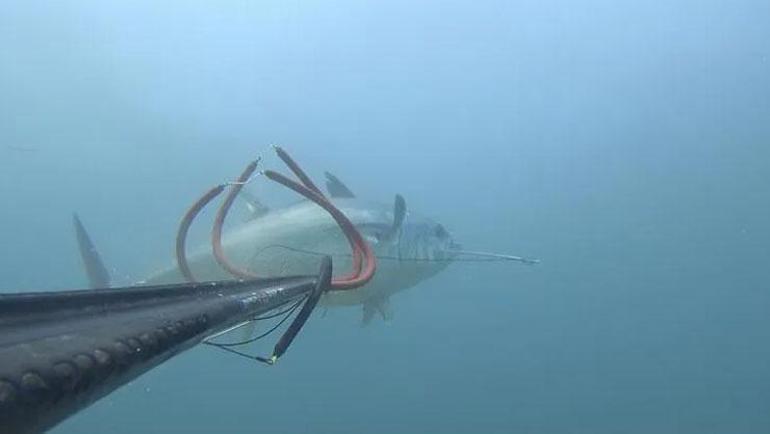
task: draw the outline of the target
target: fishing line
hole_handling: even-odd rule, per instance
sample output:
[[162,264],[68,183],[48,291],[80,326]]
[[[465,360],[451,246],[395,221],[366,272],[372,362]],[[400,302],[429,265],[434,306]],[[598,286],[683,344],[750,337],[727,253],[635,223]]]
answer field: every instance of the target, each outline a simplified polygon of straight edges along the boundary
[[206,344],[218,347],[218,349],[252,360],[258,361],[265,364],[270,365],[274,365],[274,360],[260,356],[250,354],[239,351],[228,347],[220,346],[215,344],[203,342]]
[[[435,262],[439,263],[458,262],[508,262],[512,261],[521,262],[528,264],[538,264],[539,260],[523,258],[505,255],[489,254],[491,257],[477,258],[452,258],[442,259],[420,258],[407,258],[385,255],[376,255],[378,259],[390,260],[402,262]],[[279,244],[274,244],[265,247],[257,251],[253,257],[256,257],[270,248],[280,248],[298,253],[308,254],[315,256],[326,256],[330,255],[329,253],[321,252]],[[475,255],[482,253],[476,252],[456,252],[460,255],[465,254]],[[352,254],[332,254],[332,256],[351,257]],[[454,253],[449,250],[448,253]]]
[[279,314],[271,315],[264,318],[265,319],[273,318],[285,313],[287,314],[276,324],[264,333],[246,340],[234,342],[227,342],[223,343],[206,341],[203,343],[223,349],[229,347],[233,347],[246,345],[261,339],[269,335],[277,329],[291,317],[294,312],[303,302],[307,300],[308,296],[305,296],[297,301],[289,308],[283,311]]
[[[208,337],[206,341],[210,341],[219,337],[220,336],[226,335],[234,331],[242,328],[254,322],[261,320],[270,319],[284,314],[292,308],[290,307],[286,309],[278,312],[274,314],[270,314],[266,316],[256,316],[236,325],[214,334]],[[274,310],[279,309],[289,304],[295,303],[291,299],[276,306]]]
[[[294,307],[294,305],[291,306],[279,312],[263,316],[258,316],[249,321],[251,322],[272,319],[278,317],[291,311]],[[293,303],[289,301],[280,306],[278,306],[279,308],[287,305]]]

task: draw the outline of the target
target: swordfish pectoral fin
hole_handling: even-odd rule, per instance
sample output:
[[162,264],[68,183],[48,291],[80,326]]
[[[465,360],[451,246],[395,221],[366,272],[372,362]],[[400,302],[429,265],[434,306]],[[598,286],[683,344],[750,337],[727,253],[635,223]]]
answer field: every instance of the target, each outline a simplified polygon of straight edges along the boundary
[[270,208],[262,203],[262,202],[253,195],[244,189],[239,192],[238,197],[245,202],[247,208],[249,212],[249,216],[248,220],[254,220],[260,218],[269,212]]
[[106,288],[110,286],[110,275],[85,228],[77,214],[73,214],[73,221],[79,250],[82,262],[86,272],[90,288],[94,289],[101,288]]
[[392,320],[393,314],[390,304],[389,297],[375,297],[365,300],[362,306],[363,310],[362,322],[362,326],[366,326],[370,324],[376,313],[378,313],[384,321],[388,322]]

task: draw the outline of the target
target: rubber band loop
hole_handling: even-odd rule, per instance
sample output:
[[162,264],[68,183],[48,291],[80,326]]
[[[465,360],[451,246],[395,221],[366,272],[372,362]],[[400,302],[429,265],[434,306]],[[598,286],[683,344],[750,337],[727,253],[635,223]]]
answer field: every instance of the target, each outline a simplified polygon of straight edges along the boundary
[[211,234],[211,241],[213,254],[218,264],[231,274],[237,278],[250,279],[258,278],[258,275],[246,270],[242,270],[231,263],[226,257],[222,245],[222,230],[227,214],[238,194],[256,169],[260,160],[255,160],[248,165],[237,180],[230,184],[230,190],[217,213]]
[[178,230],[176,240],[176,257],[178,268],[185,279],[189,282],[196,282],[196,281],[190,269],[186,256],[186,240],[189,229],[193,221],[203,208],[224,190],[225,185],[218,185],[210,190],[195,202],[188,210],[181,221]]

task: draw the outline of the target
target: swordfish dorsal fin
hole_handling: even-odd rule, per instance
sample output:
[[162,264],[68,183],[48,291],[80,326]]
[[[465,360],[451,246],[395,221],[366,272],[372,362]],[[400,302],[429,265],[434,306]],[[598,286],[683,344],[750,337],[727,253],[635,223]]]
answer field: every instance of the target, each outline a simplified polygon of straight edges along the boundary
[[73,219],[79,251],[88,279],[90,288],[94,289],[101,288],[108,288],[110,285],[110,278],[109,273],[104,265],[100,256],[93,244],[87,232],[77,214],[73,214]]
[[404,198],[400,194],[396,194],[394,203],[393,216],[393,220],[390,228],[382,235],[381,240],[390,240],[397,236],[400,230],[406,216],[406,204]]
[[250,215],[248,220],[254,220],[259,218],[265,215],[270,211],[269,207],[265,205],[258,199],[252,194],[245,190],[240,190],[238,197],[242,199],[245,203]]
[[334,175],[328,172],[324,172],[326,179],[326,186],[327,190],[332,198],[354,198],[355,196],[349,188],[341,181]]

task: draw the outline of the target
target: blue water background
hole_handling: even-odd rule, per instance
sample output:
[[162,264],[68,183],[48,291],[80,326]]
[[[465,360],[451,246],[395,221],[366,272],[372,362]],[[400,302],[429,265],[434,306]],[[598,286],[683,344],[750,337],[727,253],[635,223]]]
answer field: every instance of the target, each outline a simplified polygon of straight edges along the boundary
[[[170,261],[177,221],[191,201],[211,185],[234,177],[254,155],[269,155],[269,143],[283,144],[316,178],[331,169],[361,196],[388,203],[400,192],[410,208],[441,221],[465,247],[542,258],[541,265],[459,264],[392,300],[395,319],[361,328],[359,309],[332,310],[325,318],[315,315],[278,367],[266,368],[208,348],[197,348],[173,360],[61,425],[53,433],[505,433],[770,433],[770,25],[770,3],[763,1],[388,1],[58,2],[5,0],[0,7],[0,288],[4,292],[60,289],[85,286],[70,224],[71,212],[79,212],[115,276],[127,283]],[[255,190],[272,205],[294,198],[264,183]],[[192,236],[204,240],[206,228],[200,224]]]

